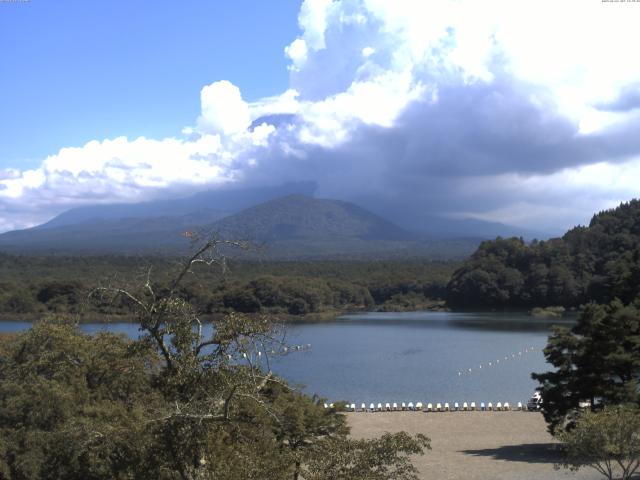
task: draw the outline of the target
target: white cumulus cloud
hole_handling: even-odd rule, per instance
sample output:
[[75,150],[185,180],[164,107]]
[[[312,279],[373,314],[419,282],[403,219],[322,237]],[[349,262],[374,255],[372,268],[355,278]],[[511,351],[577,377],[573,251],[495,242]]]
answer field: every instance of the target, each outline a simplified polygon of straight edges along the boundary
[[243,99],[239,88],[228,81],[218,81],[206,86],[201,91],[201,115],[197,121],[199,130],[203,133],[211,133],[228,135],[246,130],[251,122],[249,106]]
[[141,200],[178,191],[212,188],[223,183],[261,184],[308,179],[317,183],[320,194],[356,201],[409,226],[423,214],[437,213],[505,221],[537,228],[561,230],[596,210],[638,194],[634,189],[640,177],[640,111],[637,100],[640,89],[640,63],[635,61],[632,46],[640,43],[640,9],[633,4],[578,0],[522,2],[508,0],[420,2],[413,0],[304,0],[299,15],[300,34],[282,49],[289,60],[290,84],[279,93],[248,103],[239,88],[224,79],[202,87],[200,116],[178,136],[161,139],[119,137],[66,148],[44,159],[38,169],[0,171],[0,229],[33,225],[73,205]]

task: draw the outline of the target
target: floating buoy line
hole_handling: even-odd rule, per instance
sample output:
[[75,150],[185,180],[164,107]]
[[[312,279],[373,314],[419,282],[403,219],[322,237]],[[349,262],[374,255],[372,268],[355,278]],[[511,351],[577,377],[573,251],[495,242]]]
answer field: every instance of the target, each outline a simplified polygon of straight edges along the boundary
[[531,346],[515,352],[501,356],[493,360],[478,364],[477,366],[465,368],[458,371],[456,376],[460,377],[467,376],[480,371],[499,366],[508,362],[521,359],[531,353],[540,351]]
[[295,352],[310,351],[313,345],[309,344],[293,345],[283,346],[277,349],[274,348],[268,349],[269,348],[244,350],[236,353],[235,355],[227,354],[228,360],[233,360],[234,358],[251,359],[251,358],[260,359],[264,356],[266,357],[271,356],[280,356]]

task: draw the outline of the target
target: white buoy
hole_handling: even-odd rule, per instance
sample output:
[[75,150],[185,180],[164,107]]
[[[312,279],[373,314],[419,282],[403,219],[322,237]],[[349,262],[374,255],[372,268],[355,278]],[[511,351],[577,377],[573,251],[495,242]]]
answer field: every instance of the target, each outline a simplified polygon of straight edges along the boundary
[[492,366],[492,362],[489,362],[488,365],[491,366]]
[[475,402],[471,402],[470,407],[471,410],[474,411],[476,410],[476,406]]
[[461,372],[459,370],[458,375],[459,376],[461,376]]

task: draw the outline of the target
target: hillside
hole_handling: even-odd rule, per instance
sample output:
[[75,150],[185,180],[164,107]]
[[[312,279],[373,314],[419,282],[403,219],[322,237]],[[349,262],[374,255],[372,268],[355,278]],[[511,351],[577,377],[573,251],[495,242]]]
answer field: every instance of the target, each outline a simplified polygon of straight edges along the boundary
[[[271,199],[293,194],[299,194],[312,195],[315,190],[315,184],[308,182],[288,183],[275,187],[270,187],[235,189],[225,189],[201,192],[182,198],[162,199],[144,202],[121,204],[96,205],[72,208],[36,228],[53,228],[74,225],[96,223],[136,218],[141,219],[178,218],[184,216],[193,216],[197,224],[206,224],[260,203]],[[202,212],[207,214],[203,217],[199,216]]]
[[301,239],[314,240],[323,240],[347,238],[356,238],[364,240],[410,241],[417,239],[416,235],[405,231],[389,221],[353,204],[335,200],[319,199],[301,195],[292,195],[271,200],[220,220],[212,226],[215,230],[228,237],[245,237],[263,241],[276,241]]
[[85,211],[76,211],[40,227],[0,234],[0,250],[11,253],[28,254],[46,254],[91,255],[100,254],[149,255],[180,255],[188,252],[191,242],[184,237],[184,231],[209,232],[226,239],[248,239],[261,247],[248,256],[275,259],[365,258],[381,258],[424,257],[438,259],[462,258],[470,254],[481,241],[476,238],[450,240],[436,239],[423,239],[356,205],[334,200],[322,200],[303,195],[290,195],[269,200],[220,219],[220,210],[203,208],[187,214],[142,218],[135,217],[115,218],[87,218]]
[[447,288],[448,303],[454,306],[477,307],[527,307],[557,305],[576,307],[588,301],[606,303],[617,297],[625,303],[635,300],[640,293],[640,200],[633,200],[618,207],[594,215],[588,227],[576,227],[566,233],[563,237],[529,244],[515,238],[483,242],[479,248],[463,266],[455,272]]
[[263,254],[271,258],[294,260],[298,259],[347,258],[355,259],[419,257],[435,259],[459,259],[468,256],[482,240],[476,238],[444,239],[422,238],[417,234],[406,231],[389,221],[351,203],[336,200],[320,199],[299,195],[292,195],[263,203],[216,222],[208,228],[218,233],[224,238],[246,238],[264,246]]
[[427,215],[411,221],[403,217],[403,226],[352,203],[337,200],[313,198],[315,184],[302,182],[272,187],[258,187],[201,192],[184,198],[159,200],[130,204],[86,206],[72,209],[37,227],[0,234],[0,251],[19,254],[90,255],[102,254],[143,255],[183,255],[190,249],[190,243],[184,236],[185,231],[215,232],[228,239],[248,239],[261,245],[259,257],[275,259],[343,259],[402,258],[461,259],[471,254],[483,240],[500,235],[532,238],[535,233],[507,225],[471,219],[457,219]]
[[185,216],[170,216],[145,219],[135,218],[127,218],[114,220],[92,221],[56,227],[38,228],[14,231],[0,235],[0,249],[6,252],[24,254],[70,254],[87,255],[107,253],[130,255],[143,253],[158,254],[183,251],[189,244],[181,235],[182,231],[195,227],[192,214]]

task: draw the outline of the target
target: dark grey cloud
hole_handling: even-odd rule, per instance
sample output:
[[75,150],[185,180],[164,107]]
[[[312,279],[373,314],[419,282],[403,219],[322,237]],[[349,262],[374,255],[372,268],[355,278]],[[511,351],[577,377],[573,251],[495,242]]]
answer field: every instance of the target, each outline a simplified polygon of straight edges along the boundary
[[625,87],[614,100],[596,105],[597,108],[604,111],[619,112],[626,112],[640,108],[640,84],[634,84]]
[[[256,184],[303,180],[317,182],[319,195],[353,201],[391,218],[406,226],[436,214],[456,214],[460,212],[484,212],[525,201],[543,203],[547,200],[563,203],[561,198],[540,198],[540,191],[532,194],[508,188],[491,188],[498,176],[517,175],[521,177],[550,175],[563,169],[601,162],[623,162],[640,153],[640,122],[630,123],[593,134],[581,134],[577,124],[558,112],[550,94],[546,90],[503,76],[491,82],[469,84],[454,82],[439,87],[436,102],[412,102],[391,128],[360,124],[354,128],[349,140],[334,148],[325,148],[298,143],[288,132],[279,131],[267,149],[254,153],[260,164],[247,175],[247,182]],[[301,157],[285,153],[281,148],[284,143],[305,155]]]

